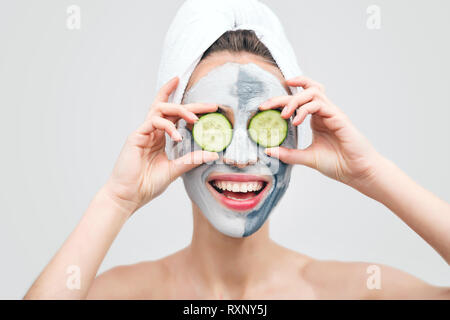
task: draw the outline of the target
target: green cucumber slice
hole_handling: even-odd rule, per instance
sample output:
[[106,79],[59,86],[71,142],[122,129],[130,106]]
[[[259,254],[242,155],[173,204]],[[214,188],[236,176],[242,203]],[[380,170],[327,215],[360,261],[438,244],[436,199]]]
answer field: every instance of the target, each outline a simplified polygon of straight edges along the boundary
[[272,147],[279,146],[285,139],[287,135],[288,128],[288,124],[286,120],[281,117],[281,112],[277,110],[268,110],[257,113],[251,120],[248,127],[249,134],[252,140],[264,147]]
[[214,112],[203,115],[199,119],[194,125],[192,130],[192,134],[195,141],[203,150],[214,152],[219,152],[223,150],[231,143],[232,135],[232,126],[228,119],[221,113]]

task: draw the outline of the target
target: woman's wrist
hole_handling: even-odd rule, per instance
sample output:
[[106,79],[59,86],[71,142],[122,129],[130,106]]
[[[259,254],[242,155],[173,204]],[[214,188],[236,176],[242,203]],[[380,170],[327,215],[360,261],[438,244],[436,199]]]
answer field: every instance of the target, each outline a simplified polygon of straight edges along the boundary
[[372,173],[364,182],[360,182],[355,189],[384,205],[395,212],[398,206],[405,201],[408,197],[412,195],[412,191],[416,190],[417,186],[412,179],[408,176],[390,160],[380,155],[377,160]]
[[95,197],[96,200],[98,200],[106,206],[109,206],[113,211],[127,219],[137,210],[137,206],[134,202],[121,198],[113,192],[108,184],[105,184],[98,192]]
[[390,188],[395,181],[393,181],[395,174],[400,169],[395,164],[388,159],[377,153],[373,158],[373,164],[371,167],[370,171],[364,178],[353,181],[353,182],[350,186],[369,197],[386,205],[387,195],[391,192]]

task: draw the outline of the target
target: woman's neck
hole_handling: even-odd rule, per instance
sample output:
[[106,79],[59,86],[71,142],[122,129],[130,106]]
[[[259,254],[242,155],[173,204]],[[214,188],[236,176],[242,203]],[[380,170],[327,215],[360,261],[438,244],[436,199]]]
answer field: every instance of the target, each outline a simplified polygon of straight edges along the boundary
[[197,206],[193,203],[194,230],[191,244],[186,250],[186,258],[191,269],[191,274],[196,285],[203,285],[202,291],[207,290],[217,298],[240,298],[248,294],[248,288],[253,287],[269,276],[277,257],[281,252],[281,247],[275,244],[269,237],[268,222],[251,236],[244,238],[233,238],[220,233],[210,224]]

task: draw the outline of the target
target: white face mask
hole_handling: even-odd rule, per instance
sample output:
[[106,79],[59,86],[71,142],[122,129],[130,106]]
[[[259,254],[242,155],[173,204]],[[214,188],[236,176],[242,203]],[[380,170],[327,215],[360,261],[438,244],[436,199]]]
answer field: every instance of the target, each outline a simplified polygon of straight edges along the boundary
[[[248,123],[251,118],[258,110],[259,105],[271,97],[287,95],[286,90],[275,76],[254,64],[227,63],[214,69],[196,83],[185,95],[183,104],[198,102],[211,103],[230,108],[234,119],[232,140],[230,144],[221,155],[227,159],[239,163],[255,163],[241,168],[225,164],[220,159],[211,164],[203,164],[183,175],[184,185],[191,200],[197,205],[208,220],[217,230],[231,237],[243,237],[251,235],[263,225],[269,215],[284,193],[289,183],[292,166],[288,165],[266,155],[263,147],[258,146],[249,138],[247,130]],[[234,209],[221,200],[223,196],[216,194],[208,179],[211,173],[256,175],[264,178],[267,182],[265,187],[258,195],[252,206],[243,211]],[[183,136],[183,142],[172,144],[172,152],[176,158],[191,151],[201,149],[193,140],[190,130],[185,127],[185,122],[180,119],[179,129]],[[288,120],[288,135],[281,145],[290,148],[295,148],[297,144],[297,130]]]

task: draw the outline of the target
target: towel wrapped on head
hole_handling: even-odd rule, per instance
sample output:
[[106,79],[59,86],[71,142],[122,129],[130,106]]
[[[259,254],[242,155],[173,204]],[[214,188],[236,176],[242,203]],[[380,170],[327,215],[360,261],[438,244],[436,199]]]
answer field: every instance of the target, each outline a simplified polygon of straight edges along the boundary
[[[285,78],[288,79],[302,74],[297,62],[294,52],[284,33],[283,27],[274,13],[264,4],[256,0],[187,0],[179,9],[166,35],[158,74],[157,89],[173,77],[178,76],[180,81],[178,87],[170,97],[170,102],[181,103],[185,89],[192,73],[199,62],[204,52],[224,33],[231,30],[253,30],[261,42],[268,48]],[[298,128],[298,147],[304,149],[311,143],[311,135],[308,117]],[[291,91],[294,95],[299,88],[291,87]]]

